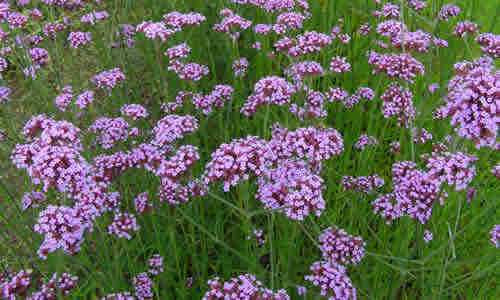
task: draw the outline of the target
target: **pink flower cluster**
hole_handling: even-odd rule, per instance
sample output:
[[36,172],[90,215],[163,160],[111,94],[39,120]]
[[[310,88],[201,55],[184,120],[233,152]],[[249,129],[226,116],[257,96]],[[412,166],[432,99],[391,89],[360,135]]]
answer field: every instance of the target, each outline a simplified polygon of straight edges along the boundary
[[351,176],[343,176],[341,182],[345,190],[356,190],[363,193],[368,194],[372,192],[376,188],[381,188],[384,184],[384,180],[376,174],[375,175],[355,177]]
[[492,172],[493,176],[498,177],[496,178],[500,179],[500,163],[498,164],[494,167],[491,170],[491,174]]
[[419,129],[415,128],[412,128],[413,136],[414,134],[413,140],[415,143],[419,143],[424,144],[428,141],[432,140],[433,138],[432,134],[429,132],[424,128]]
[[0,276],[0,297],[4,299],[16,299],[16,295],[21,297],[25,295],[27,291],[31,284],[31,273],[27,271],[21,270],[16,275],[10,274],[6,277]]
[[84,109],[85,108],[90,104],[94,102],[94,100],[95,92],[90,90],[86,90],[77,96],[77,100],[73,103],[78,106],[79,106],[80,109]]
[[67,39],[69,41],[71,49],[72,48],[78,49],[80,46],[84,46],[91,42],[91,38],[92,40],[91,33],[89,32],[70,32]]
[[231,279],[227,282],[220,282],[220,278],[216,277],[208,281],[209,289],[203,296],[202,300],[229,299],[247,299],[270,300],[290,300],[290,297],[285,290],[280,290],[276,293],[266,288],[264,288],[262,282],[258,281],[254,275],[250,274],[245,274]]
[[369,136],[365,134],[362,134],[357,141],[354,146],[357,150],[358,149],[362,150],[368,146],[373,146],[378,145],[378,143],[377,139],[373,136]]
[[410,51],[415,50],[419,52],[427,52],[431,46],[432,36],[429,34],[420,30],[413,32],[404,32],[392,37],[391,42],[393,47],[400,49],[405,49],[405,51]]
[[46,197],[45,193],[41,192],[29,192],[24,194],[22,202],[22,210],[25,210],[31,207],[39,207],[41,202],[45,201]]
[[124,119],[120,117],[116,118],[111,118],[101,117],[95,121],[88,129],[90,133],[98,135],[97,138],[97,142],[105,149],[111,149],[117,142],[121,141],[125,141],[129,138],[130,134],[129,125]]
[[183,29],[184,27],[191,26],[199,25],[207,20],[206,17],[198,13],[189,13],[183,14],[179,12],[175,11],[167,14],[163,15],[163,22],[167,25],[176,29]]
[[390,38],[396,37],[407,31],[406,23],[405,25],[404,23],[394,20],[388,20],[378,24],[376,30],[377,33]]
[[128,240],[130,240],[132,236],[131,236],[130,232],[139,230],[140,227],[137,225],[135,217],[133,215],[124,213],[116,213],[112,222],[108,227],[109,234],[114,234],[118,236],[118,238],[125,238]]
[[201,110],[202,114],[209,115],[214,109],[222,107],[226,101],[230,101],[232,97],[233,92],[233,88],[228,85],[217,85],[214,89],[210,94],[195,94],[192,98],[192,102],[197,110]]
[[198,127],[198,121],[192,116],[188,115],[184,116],[174,115],[168,115],[158,121],[156,125],[152,130],[154,137],[152,144],[161,147],[168,147],[175,140],[183,138],[185,134],[189,133],[193,133]]
[[305,280],[320,288],[320,295],[328,297],[329,300],[355,300],[357,292],[351,281],[347,275],[345,267],[332,262],[320,261],[314,263],[310,268],[313,274],[305,276]]
[[213,27],[214,30],[218,32],[222,32],[229,35],[234,43],[238,39],[240,35],[240,31],[248,29],[252,25],[252,21],[246,19],[238,15],[233,13],[231,10],[226,8],[220,12],[224,17],[220,24],[215,24]]
[[117,84],[125,79],[125,75],[121,72],[119,68],[115,68],[110,70],[104,71],[93,77],[91,80],[93,82],[100,88],[107,88],[108,90],[109,91],[117,85]]
[[483,33],[478,35],[475,39],[475,40],[480,46],[483,53],[491,56],[494,58],[500,58],[500,35],[496,35],[492,33]]
[[157,40],[166,41],[174,34],[179,30],[177,29],[168,29],[165,25],[165,23],[161,22],[144,21],[135,27],[136,32],[143,32],[146,38],[153,40]]
[[292,57],[297,58],[319,51],[332,43],[332,38],[328,35],[323,33],[319,33],[315,31],[307,31],[302,34],[298,35],[295,39],[285,37],[277,41],[274,46],[277,50],[283,53]]
[[427,230],[425,230],[424,233],[424,242],[429,243],[432,239],[433,241],[433,235],[431,231]]
[[163,272],[163,266],[162,268],[163,262],[163,257],[158,254],[154,254],[149,260],[149,268],[150,268],[148,272],[153,275],[157,275]]
[[326,206],[326,202],[322,196],[322,190],[326,188],[323,184],[323,179],[314,173],[305,161],[279,160],[277,168],[266,169],[262,175],[258,180],[258,190],[256,196],[264,205],[266,209],[283,212],[289,218],[301,221],[308,215],[313,213],[319,217]]
[[473,63],[467,62],[456,64],[455,68],[457,75],[451,79],[448,85],[448,93],[443,100],[447,103],[436,111],[436,118],[451,117],[451,124],[455,129],[459,136],[469,139],[476,143],[476,148],[485,147],[496,148],[497,142],[498,130],[500,122],[500,72],[496,71],[491,64],[491,60],[484,60],[483,64],[478,60]]
[[295,10],[297,5],[301,10],[307,10],[309,7],[307,0],[269,0],[265,1],[259,0],[232,0],[233,3],[253,5],[265,9],[269,13],[274,13],[282,11],[290,11]]
[[128,105],[123,105],[120,109],[121,114],[129,117],[133,119],[134,120],[136,120],[148,117],[148,113],[146,109],[141,105],[137,104],[126,104]]
[[393,193],[380,195],[372,204],[375,208],[374,213],[380,212],[381,216],[385,218],[389,225],[391,221],[406,215],[417,220],[423,224],[430,218],[433,206],[438,198],[443,205],[443,199],[447,197],[446,192],[440,193],[441,180],[423,171],[416,168],[416,163],[409,161],[403,161],[393,164],[393,179],[394,189]]
[[138,299],[141,300],[153,297],[153,293],[152,289],[153,285],[153,282],[146,272],[142,272],[137,275],[133,278],[133,283],[135,290],[135,294]]
[[293,84],[289,83],[283,78],[275,76],[261,78],[254,86],[254,93],[249,96],[246,102],[241,109],[241,113],[249,116],[256,112],[258,107],[266,104],[283,105],[290,103],[292,95],[296,93],[296,89]]
[[256,229],[252,231],[252,235],[248,235],[247,239],[249,240],[254,239],[256,240],[259,247],[261,247],[265,242],[265,240],[263,236],[263,230],[258,230]]
[[123,292],[121,293],[114,293],[110,294],[100,299],[103,300],[135,300],[135,297],[130,294],[130,292]]
[[350,72],[351,70],[351,65],[347,62],[345,57],[341,57],[338,56],[334,57],[333,57],[330,64],[330,71],[334,73],[341,73]]
[[48,51],[42,48],[33,48],[29,50],[29,51],[33,64],[40,66],[46,65],[50,60],[50,59]]
[[369,64],[373,65],[375,68],[372,72],[373,74],[382,73],[386,75],[391,78],[396,77],[413,83],[417,75],[424,75],[424,65],[410,55],[408,54],[379,54],[374,51],[369,51],[368,55],[369,57]]
[[427,2],[418,0],[408,0],[408,5],[417,11],[422,10],[427,6]]
[[96,22],[107,19],[109,18],[109,14],[105,11],[95,11],[97,12],[93,12],[83,15],[80,20],[80,21],[85,24],[89,24],[93,25],[97,23]]
[[78,277],[67,273],[63,273],[58,278],[57,273],[54,273],[50,280],[42,285],[39,291],[35,292],[26,299],[29,300],[42,300],[57,299],[59,293],[65,296],[67,296],[71,291],[77,287],[77,283]]
[[306,18],[302,13],[290,12],[286,12],[288,13],[283,13],[277,16],[277,24],[283,25],[287,28],[293,30],[302,29],[303,27],[303,23]]
[[237,77],[244,77],[246,73],[248,66],[248,61],[245,57],[238,59],[233,62],[232,67],[234,71],[234,76]]
[[427,168],[429,169],[428,174],[429,176],[439,178],[440,181],[446,183],[450,186],[456,185],[455,186],[456,191],[466,189],[468,184],[471,182],[476,173],[476,169],[473,165],[479,158],[460,152],[455,153],[445,152],[434,152],[430,155],[422,155]]
[[478,32],[478,24],[469,21],[465,21],[463,22],[458,22],[455,27],[453,34],[458,37],[463,38],[468,34],[474,34]]
[[447,21],[449,18],[458,16],[458,15],[461,11],[461,10],[458,6],[451,4],[446,4],[442,6],[438,14],[439,19],[443,21]]
[[142,192],[144,193],[139,194],[134,200],[135,209],[138,215],[143,215],[147,213],[152,210],[152,205],[153,204],[149,203],[148,204],[149,196],[147,192]]
[[491,242],[495,245],[496,248],[499,248],[500,246],[500,224],[498,224],[494,226],[490,232],[490,238]]
[[357,265],[365,255],[365,248],[366,244],[361,237],[355,237],[347,233],[345,230],[334,227],[328,227],[319,237],[319,245],[323,258],[334,263],[345,265],[350,264]]
[[416,110],[413,104],[413,95],[408,88],[404,88],[404,87],[396,83],[392,83],[380,97],[380,98],[384,100],[382,107],[382,111],[385,118],[389,118],[393,116],[397,116],[399,126],[409,127],[411,122],[415,119]]
[[90,225],[85,223],[83,219],[78,215],[78,211],[69,207],[49,205],[46,209],[40,212],[38,220],[34,227],[34,231],[40,234],[45,234],[45,238],[37,252],[42,259],[47,259],[47,254],[55,251],[60,248],[67,254],[75,254],[80,250],[80,246],[83,241],[83,235],[86,229]]

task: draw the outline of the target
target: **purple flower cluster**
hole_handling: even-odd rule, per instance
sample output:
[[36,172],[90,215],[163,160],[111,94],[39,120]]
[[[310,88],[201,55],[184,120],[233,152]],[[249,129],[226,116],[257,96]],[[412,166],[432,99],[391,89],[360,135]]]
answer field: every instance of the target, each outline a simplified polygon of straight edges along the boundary
[[260,247],[265,243],[265,239],[263,236],[263,230],[259,230],[255,229],[252,231],[252,235],[248,235],[247,239],[249,240],[254,239],[256,240],[259,247]]
[[394,20],[389,20],[382,22],[377,25],[376,32],[381,35],[391,38],[396,37],[407,31],[406,23],[405,25],[404,23]]
[[458,16],[458,15],[461,11],[461,10],[458,6],[451,4],[446,4],[442,6],[438,14],[439,19],[443,21],[447,21],[449,18]]
[[45,201],[46,197],[45,193],[41,192],[29,192],[24,194],[22,201],[22,210],[25,210],[31,207],[39,207],[41,202]]
[[500,163],[498,164],[494,167],[491,169],[491,173],[497,178],[500,179]]
[[92,40],[91,33],[89,32],[70,32],[67,39],[69,41],[71,49],[72,48],[78,49],[80,46],[84,46],[91,42],[91,38]]
[[490,232],[490,238],[491,242],[495,245],[496,248],[499,248],[500,246],[500,224],[498,224],[494,226]]
[[134,120],[136,120],[148,117],[148,113],[146,109],[142,105],[136,104],[126,104],[128,105],[123,105],[120,109],[121,114],[129,117],[133,119]]
[[295,10],[297,5],[301,10],[307,10],[309,7],[307,0],[269,0],[265,1],[259,0],[232,0],[233,3],[252,5],[265,9],[269,13],[274,13],[282,11],[290,11]]
[[433,233],[431,231],[427,230],[425,230],[424,233],[424,242],[429,243],[432,239],[433,241]]
[[214,30],[218,32],[222,32],[229,35],[234,43],[238,39],[240,35],[240,31],[248,29],[252,25],[252,21],[246,19],[238,15],[233,13],[231,10],[226,8],[221,11],[221,15],[225,16],[223,20],[222,20],[220,24],[215,24],[213,27]]
[[245,274],[231,279],[227,282],[220,282],[220,278],[216,277],[208,281],[209,289],[205,294],[201,300],[230,299],[247,299],[270,300],[291,300],[285,290],[280,290],[276,293],[266,288],[264,288],[262,282],[258,281],[254,275],[250,274]]
[[149,260],[149,268],[150,268],[148,272],[153,275],[157,275],[163,272],[163,266],[162,268],[163,262],[163,257],[158,254],[154,254]]
[[451,117],[451,124],[455,129],[459,136],[469,139],[476,143],[476,148],[485,147],[495,148],[497,144],[498,129],[500,122],[500,72],[495,72],[494,68],[490,64],[492,60],[484,60],[483,64],[478,60],[473,63],[467,62],[455,64],[457,75],[451,79],[448,85],[448,93],[443,100],[447,103],[436,111],[436,118]]
[[153,286],[153,281],[151,280],[146,272],[142,272],[133,278],[133,282],[135,290],[135,294],[138,299],[141,300],[148,298],[152,298],[153,296],[152,288]]
[[332,262],[320,261],[314,263],[310,268],[313,274],[305,276],[305,280],[320,288],[320,295],[328,297],[329,300],[353,300],[357,299],[357,292],[351,281],[346,273],[345,267]]
[[373,74],[382,73],[386,75],[391,78],[396,77],[413,83],[417,75],[424,75],[424,65],[410,55],[408,54],[379,54],[374,51],[369,51],[368,55],[369,57],[369,64],[373,65],[375,68],[372,72]]
[[320,250],[324,259],[331,262],[344,265],[350,264],[357,265],[365,255],[365,248],[366,244],[361,237],[355,237],[349,234],[343,229],[328,227],[319,237]]
[[316,76],[323,75],[324,71],[322,67],[318,62],[314,61],[304,61],[297,63],[293,64],[285,70],[285,74],[291,77],[296,81],[300,81],[305,78],[310,78]]
[[117,85],[117,84],[125,79],[125,75],[121,72],[119,68],[115,68],[110,70],[104,71],[93,77],[91,80],[93,82],[100,88],[107,88],[108,90],[109,91]]
[[71,291],[77,287],[77,283],[78,277],[67,273],[63,273],[58,278],[57,273],[54,273],[50,280],[42,285],[39,291],[33,293],[27,300],[42,300],[57,299],[59,293],[65,296],[67,296]]
[[408,5],[417,11],[422,10],[427,6],[427,2],[418,0],[408,0]]
[[392,37],[391,42],[393,47],[400,49],[405,49],[405,51],[410,51],[415,50],[419,52],[427,52],[431,46],[432,36],[429,34],[420,30],[413,32],[404,32],[398,35]]
[[418,128],[412,128],[413,136],[413,140],[415,143],[419,143],[424,144],[428,141],[432,140],[433,138],[432,134],[429,132],[424,128],[416,129]]
[[138,215],[143,215],[147,213],[152,210],[152,204],[148,202],[149,198],[149,194],[146,192],[144,192],[140,194],[134,199],[135,210]]
[[160,147],[168,147],[175,140],[183,138],[185,134],[192,133],[197,130],[198,126],[198,121],[192,116],[188,115],[184,116],[174,115],[168,115],[157,122],[156,126],[152,129],[152,133],[154,137],[152,144]]
[[286,12],[288,13],[283,13],[277,16],[277,24],[279,24],[283,25],[292,30],[302,29],[303,27],[303,23],[306,18],[302,13],[290,12]]
[[214,109],[222,107],[226,101],[230,101],[233,93],[233,88],[228,85],[217,85],[214,89],[210,94],[195,94],[192,98],[192,102],[197,110],[201,110],[202,114],[209,115]]
[[305,161],[280,160],[276,168],[266,169],[262,175],[258,180],[258,189],[256,197],[263,203],[265,208],[271,210],[278,210],[283,213],[289,218],[301,221],[307,216],[312,213],[319,217],[326,206],[326,203],[322,196],[322,190],[326,188],[323,184],[323,179],[314,173]]
[[296,93],[296,89],[293,84],[289,83],[283,78],[275,76],[261,78],[254,86],[254,93],[249,96],[246,103],[242,106],[241,113],[249,116],[256,112],[258,107],[266,104],[283,105],[290,103],[292,95]]
[[45,234],[45,238],[37,252],[42,259],[47,259],[47,254],[55,251],[60,248],[67,254],[75,254],[80,250],[80,246],[83,241],[83,236],[84,232],[89,225],[78,215],[78,211],[69,207],[49,205],[46,209],[40,212],[38,220],[34,227],[34,231],[40,234]]
[[164,22],[160,22],[144,21],[135,27],[136,32],[143,32],[148,39],[155,40],[159,39],[164,42],[166,41],[174,34],[179,30],[177,29],[167,29]]
[[243,58],[238,59],[233,62],[232,67],[234,71],[234,76],[237,77],[244,77],[246,73],[248,66],[248,61],[246,58],[242,57]]
[[338,56],[334,57],[333,57],[330,64],[330,71],[334,73],[341,73],[350,72],[351,70],[351,65],[347,62],[345,57],[341,57]]
[[48,51],[42,48],[33,48],[29,50],[32,62],[37,65],[42,66],[46,64],[50,61],[50,59]]
[[463,38],[468,34],[474,34],[478,32],[478,24],[469,21],[465,21],[463,22],[458,22],[455,27],[453,34],[458,37]]
[[283,53],[292,57],[297,58],[319,51],[332,43],[332,38],[328,35],[323,33],[319,33],[315,31],[307,31],[302,34],[298,35],[295,39],[285,37],[277,41],[274,46],[277,50]]
[[460,152],[455,153],[445,152],[434,152],[430,155],[422,155],[427,168],[429,169],[428,174],[429,176],[439,178],[440,182],[445,182],[450,186],[456,185],[455,186],[456,191],[466,189],[468,184],[471,182],[476,173],[476,169],[473,165],[479,158]]
[[500,35],[496,35],[492,33],[483,33],[478,35],[475,39],[475,40],[480,46],[483,53],[491,56],[494,58],[500,58]]
[[415,119],[416,110],[413,104],[413,95],[408,88],[404,88],[404,87],[396,83],[392,83],[380,97],[380,98],[384,100],[382,107],[382,111],[385,118],[389,118],[393,116],[397,116],[399,126],[409,127],[411,122]]
[[259,174],[264,163],[264,154],[266,150],[266,142],[257,136],[249,136],[244,139],[237,139],[228,144],[224,143],[220,145],[216,151],[211,154],[211,159],[207,164],[205,168],[206,169],[202,177],[205,184],[208,184],[212,182],[223,181],[223,188],[225,192],[228,192],[231,186],[237,185],[240,180],[249,178],[251,172]]
[[369,136],[365,134],[362,134],[357,141],[354,146],[357,150],[358,149],[362,150],[368,146],[373,146],[378,145],[378,143],[377,139],[373,136]]
[[374,213],[380,212],[381,216],[385,218],[389,225],[391,221],[406,215],[417,220],[423,224],[430,218],[433,206],[438,198],[443,205],[443,199],[447,197],[446,192],[440,193],[441,180],[423,171],[416,168],[416,164],[410,161],[403,161],[393,164],[393,179],[394,189],[393,193],[380,195],[372,204],[375,208]]
[[109,14],[105,11],[95,11],[97,12],[93,12],[83,15],[80,20],[80,21],[85,24],[89,24],[93,25],[97,23],[96,22],[107,19],[109,18]]
[[10,274],[6,278],[0,277],[0,297],[4,299],[16,299],[16,295],[21,297],[25,295],[27,291],[31,284],[31,273],[27,271],[21,270],[16,275]]
[[100,299],[103,300],[135,300],[135,297],[130,294],[130,292],[123,292],[121,293],[114,293],[110,294]]
[[120,117],[116,118],[111,118],[101,117],[94,122],[88,129],[90,133],[98,135],[97,138],[97,142],[105,149],[111,149],[117,142],[121,141],[125,141],[129,138],[130,134],[129,125],[124,119]]
[[206,17],[198,13],[189,13],[183,14],[176,11],[163,15],[163,22],[167,25],[176,29],[182,29],[187,26],[191,26],[198,25],[207,20]]
[[65,111],[71,102],[73,98],[73,90],[71,86],[67,86],[62,89],[62,93],[57,96],[56,95],[55,103],[58,108],[62,111]]
[[137,225],[135,217],[133,215],[124,213],[116,213],[112,222],[108,227],[109,234],[114,234],[118,236],[118,238],[125,238],[128,240],[130,240],[132,236],[131,236],[130,232],[139,230],[140,227]]
[[363,193],[368,194],[372,192],[376,188],[381,188],[384,184],[384,180],[380,177],[375,174],[374,175],[366,176],[355,177],[351,176],[343,176],[341,182],[345,190],[356,190]]

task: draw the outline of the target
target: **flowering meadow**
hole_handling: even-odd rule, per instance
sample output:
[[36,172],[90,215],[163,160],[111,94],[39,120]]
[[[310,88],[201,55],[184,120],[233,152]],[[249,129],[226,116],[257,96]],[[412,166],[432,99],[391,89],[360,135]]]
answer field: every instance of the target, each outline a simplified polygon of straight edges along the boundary
[[17,0],[1,1],[0,13],[0,299],[54,300],[59,299],[198,299],[273,300],[298,299],[500,299],[500,2],[471,0],[367,0],[345,1],[311,0]]

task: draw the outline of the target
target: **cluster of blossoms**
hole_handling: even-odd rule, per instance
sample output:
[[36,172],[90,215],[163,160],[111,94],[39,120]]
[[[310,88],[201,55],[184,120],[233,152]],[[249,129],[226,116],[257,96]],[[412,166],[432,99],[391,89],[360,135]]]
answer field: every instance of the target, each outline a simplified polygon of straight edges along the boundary
[[210,72],[209,68],[207,66],[198,64],[196,63],[191,63],[183,64],[181,63],[180,65],[176,66],[175,72],[181,80],[187,80],[198,81],[200,80]]
[[15,274],[7,274],[10,275],[6,277],[0,276],[0,296],[4,299],[16,299],[16,295],[21,297],[25,295],[27,291],[31,284],[31,276],[30,272],[22,270]]
[[63,273],[59,278],[57,273],[54,273],[50,280],[42,285],[39,291],[35,292],[29,297],[27,299],[31,300],[46,299],[56,299],[59,293],[65,296],[67,296],[71,291],[77,287],[77,283],[78,277],[67,273]]
[[163,22],[167,25],[176,29],[180,30],[188,26],[192,26],[199,25],[207,20],[206,17],[198,13],[189,13],[183,14],[179,12],[175,11],[167,14],[163,15]]
[[315,76],[323,75],[324,71],[322,67],[318,62],[314,61],[305,61],[293,64],[286,69],[285,72],[286,75],[292,77],[296,81],[300,81],[305,78],[309,78]]
[[427,175],[437,178],[442,182],[446,182],[450,186],[455,185],[456,191],[466,189],[468,184],[471,182],[476,173],[476,169],[473,165],[479,158],[460,152],[455,153],[445,152],[434,152],[430,155],[422,155],[426,165],[429,170]]
[[258,189],[256,197],[263,203],[265,208],[274,211],[278,210],[283,213],[289,218],[302,221],[305,217],[312,213],[319,217],[326,206],[326,203],[322,196],[322,190],[326,188],[323,184],[323,179],[314,173],[305,161],[279,160],[277,168],[267,169],[263,172],[263,176],[259,177],[258,184]]
[[136,297],[140,300],[151,298],[153,297],[153,293],[152,289],[153,285],[153,282],[146,272],[142,272],[137,275],[133,278],[133,284],[135,289],[135,293]]
[[234,71],[234,76],[237,77],[244,77],[246,73],[248,66],[248,61],[247,59],[243,57],[233,62],[232,67]]
[[419,129],[419,130],[416,128],[412,128],[413,136],[413,140],[415,143],[419,143],[424,144],[428,141],[432,140],[433,138],[432,134],[429,132],[424,128]]
[[343,176],[341,182],[345,190],[356,190],[363,193],[367,194],[372,192],[376,188],[381,188],[384,184],[384,180],[376,174],[375,175],[355,177],[351,176]]
[[193,117],[189,115],[182,116],[176,115],[167,115],[167,116],[159,120],[156,125],[152,130],[154,137],[152,144],[161,147],[168,147],[175,140],[183,138],[185,134],[193,132],[197,130],[198,126],[198,121]]
[[498,90],[500,86],[500,72],[496,71],[491,64],[491,59],[478,60],[473,63],[467,62],[459,63],[455,65],[456,76],[451,79],[448,85],[448,93],[443,99],[446,104],[438,109],[435,113],[435,118],[440,118],[451,117],[451,124],[455,129],[459,136],[469,139],[476,143],[476,147],[479,148],[483,146],[495,148],[497,144],[498,129],[500,122],[500,94]]
[[234,3],[253,5],[265,9],[269,13],[274,13],[282,11],[292,11],[297,7],[303,10],[307,10],[309,7],[307,0],[269,0],[265,1],[257,0],[230,0]]
[[260,174],[264,160],[264,156],[266,149],[266,142],[257,136],[248,136],[247,138],[234,140],[229,144],[224,143],[220,145],[216,151],[211,154],[211,161],[207,162],[206,169],[202,177],[205,184],[222,180],[224,192],[228,192],[231,186],[237,185],[240,180],[248,179],[251,172]]
[[461,10],[458,6],[451,4],[446,4],[442,6],[438,14],[439,19],[443,21],[447,21],[449,18],[458,16],[458,15],[461,11]]
[[29,55],[30,53],[31,60],[34,65],[43,66],[47,64],[50,60],[49,54],[48,51],[42,48],[33,48],[29,50]]
[[500,179],[500,163],[498,164],[494,167],[491,169],[491,173],[496,177]]
[[153,40],[160,39],[162,41],[166,41],[174,34],[179,30],[175,29],[169,29],[164,25],[166,23],[160,22],[145,21],[136,26],[135,31],[144,33],[146,38]]
[[277,41],[274,46],[277,50],[289,56],[296,58],[319,51],[324,47],[329,46],[332,42],[332,38],[328,35],[323,33],[319,33],[315,31],[307,31],[302,34],[298,35],[295,39],[285,37]]
[[427,230],[425,230],[424,233],[424,242],[429,243],[432,239],[433,241],[433,235],[431,231]]
[[71,86],[67,86],[63,88],[62,89],[62,93],[56,96],[55,103],[58,108],[62,111],[65,111],[71,102],[73,98],[73,90]]
[[343,100],[347,97],[348,97],[348,92],[340,88],[329,88],[329,90],[327,94],[326,95],[328,101],[331,102],[335,102]]
[[474,34],[478,32],[478,24],[469,21],[465,21],[463,22],[458,22],[455,27],[453,34],[458,37],[463,38],[468,34]]
[[256,229],[252,231],[252,235],[248,235],[247,239],[250,240],[254,238],[257,242],[259,247],[263,245],[265,242],[265,240],[263,236],[263,230],[258,230]]
[[216,277],[208,281],[209,289],[203,296],[202,300],[231,299],[248,299],[271,300],[289,300],[290,297],[285,290],[280,290],[275,293],[271,290],[264,288],[262,282],[258,281],[254,275],[250,274],[244,274],[235,278],[231,278],[230,281],[224,282],[220,282],[220,278]]
[[386,75],[391,78],[396,77],[413,83],[417,75],[424,75],[424,65],[410,55],[408,54],[379,54],[374,51],[369,51],[367,55],[369,58],[368,62],[376,68],[372,72],[373,74],[382,73]]
[[365,134],[362,134],[357,141],[354,146],[357,150],[358,149],[362,150],[368,146],[373,146],[378,145],[378,140],[373,136],[369,136]]
[[355,300],[357,292],[351,281],[347,275],[345,267],[333,262],[320,261],[314,263],[311,267],[312,274],[305,276],[305,280],[312,282],[313,285],[320,287],[320,295],[328,297],[329,300]]
[[343,229],[328,227],[319,237],[319,245],[323,258],[334,263],[345,265],[350,264],[357,265],[365,255],[365,248],[366,244],[361,237],[355,237],[349,234]]
[[91,42],[91,38],[92,40],[91,33],[89,32],[70,32],[67,39],[69,41],[71,49],[72,48],[78,49],[80,46],[84,46]]
[[420,30],[413,32],[404,32],[395,36],[391,40],[392,46],[399,49],[405,49],[405,51],[410,51],[415,50],[419,52],[427,52],[431,46],[432,36],[429,34]]
[[381,17],[399,19],[400,17],[400,9],[398,5],[395,5],[390,3],[386,3],[382,8],[380,11],[374,11],[373,14],[377,17]]
[[201,110],[202,114],[209,115],[215,109],[223,106],[225,102],[231,100],[233,92],[233,88],[228,85],[217,85],[214,89],[210,94],[197,94],[193,95],[192,99],[192,103],[193,103],[196,109]]
[[84,109],[85,108],[90,104],[94,102],[95,98],[94,99],[95,93],[95,92],[91,90],[87,90],[78,95],[76,101],[73,103],[78,106],[79,106],[80,109]]
[[109,18],[109,14],[105,11],[95,11],[97,12],[93,12],[83,15],[80,20],[80,21],[85,24],[89,24],[93,25],[97,23],[96,22],[107,19]]
[[135,300],[135,297],[130,294],[132,293],[128,292],[123,292],[119,293],[112,293],[100,299],[103,300]]
[[7,21],[9,24],[9,26],[11,29],[22,28],[28,23],[28,16],[22,14],[18,12],[12,12],[8,14]]
[[427,6],[427,2],[418,0],[408,0],[408,5],[414,9],[418,11],[423,9]]
[[115,38],[120,39],[118,42],[115,42],[110,45],[111,48],[119,48],[117,47],[132,48],[135,44],[135,39],[133,39],[133,38],[136,33],[135,27],[129,24],[119,24],[119,30],[115,32]]
[[148,117],[148,113],[146,109],[142,105],[136,104],[130,104],[126,105],[123,105],[120,109],[121,114],[125,116],[127,116],[133,119],[134,120],[136,120]]
[[281,105],[289,104],[291,100],[292,95],[296,93],[296,89],[293,84],[290,83],[283,78],[275,76],[261,78],[254,86],[254,93],[249,96],[246,102],[241,109],[241,113],[249,116],[256,112],[258,107],[266,104]]
[[37,253],[43,259],[47,259],[47,254],[55,251],[60,248],[67,254],[72,254],[76,253],[80,250],[80,246],[83,241],[83,235],[89,224],[86,224],[82,218],[78,215],[78,211],[69,207],[57,206],[49,205],[46,209],[40,212],[39,218],[34,227],[35,232],[46,235]]
[[283,13],[277,16],[277,24],[283,25],[287,28],[293,30],[302,29],[303,27],[303,23],[306,18],[302,13],[290,12],[286,12],[288,13]]
[[163,262],[163,257],[158,254],[154,254],[149,260],[149,268],[150,268],[148,272],[153,275],[157,275],[163,272],[163,266],[162,268]]
[[334,57],[333,57],[330,64],[330,71],[334,73],[341,73],[350,72],[351,70],[351,65],[347,62],[345,57],[341,57],[338,56]]
[[136,220],[134,216],[130,214],[120,213],[114,215],[113,221],[108,227],[108,233],[117,235],[120,238],[125,238],[128,240],[130,240],[132,236],[131,236],[130,232],[139,230],[140,227],[137,225]]
[[393,116],[397,116],[399,126],[409,127],[410,123],[415,119],[416,110],[413,104],[413,95],[409,89],[402,86],[396,83],[392,83],[387,89],[380,97],[380,98],[384,100],[382,107],[382,111],[385,118],[389,118]]
[[253,28],[254,32],[259,35],[267,35],[272,31],[276,33],[277,35],[281,35],[285,33],[287,28],[286,25],[282,24],[255,24]]
[[125,75],[121,72],[119,68],[115,68],[110,70],[104,71],[93,77],[91,80],[93,82],[100,88],[104,89],[105,87],[109,91],[117,85],[117,84],[125,79]]
[[379,23],[377,26],[376,31],[380,35],[391,38],[396,37],[407,31],[406,23],[405,25],[404,23],[394,20],[390,20]]
[[393,164],[393,179],[394,189],[393,193],[380,195],[372,204],[375,208],[374,213],[379,212],[386,220],[389,225],[391,221],[406,215],[419,221],[422,225],[430,218],[433,206],[438,198],[443,205],[443,201],[447,196],[446,192],[440,193],[441,179],[416,168],[416,164],[410,161],[403,161]]
[[496,248],[499,248],[500,246],[500,224],[498,224],[494,226],[490,233],[490,238],[491,242],[495,245]]
[[10,92],[11,94],[11,89],[7,87],[3,86],[0,86],[0,104],[2,104],[10,102],[12,100],[9,98]]
[[144,192],[140,194],[134,199],[135,210],[138,215],[143,215],[147,213],[152,210],[152,205],[153,204],[149,203],[148,204],[149,196],[147,192]]
[[220,14],[224,16],[224,18],[220,24],[215,24],[213,27],[214,30],[218,32],[222,32],[229,35],[234,43],[239,38],[240,34],[240,30],[244,30],[248,29],[251,25],[252,21],[246,19],[238,15],[233,13],[231,10],[226,8],[226,9],[221,10]]
[[46,198],[46,197],[45,193],[41,192],[29,192],[24,194],[22,202],[22,210],[25,210],[31,207],[39,207],[41,202],[43,202]]
[[303,105],[299,106],[295,103],[290,106],[290,112],[298,117],[298,119],[302,121],[307,120],[311,120],[326,117],[327,113],[324,107],[324,100],[325,96],[321,92],[311,89],[304,85],[302,87],[302,91],[305,91],[305,100]]
[[483,53],[491,56],[494,58],[500,58],[500,35],[496,35],[492,33],[483,33],[478,35],[475,39],[475,41],[479,44],[481,49]]
[[101,117],[94,122],[89,128],[89,132],[93,134],[98,134],[97,138],[97,142],[105,149],[111,149],[117,142],[122,141],[126,141],[133,132],[132,130],[129,130],[129,125],[124,119],[120,117],[116,118],[111,118]]

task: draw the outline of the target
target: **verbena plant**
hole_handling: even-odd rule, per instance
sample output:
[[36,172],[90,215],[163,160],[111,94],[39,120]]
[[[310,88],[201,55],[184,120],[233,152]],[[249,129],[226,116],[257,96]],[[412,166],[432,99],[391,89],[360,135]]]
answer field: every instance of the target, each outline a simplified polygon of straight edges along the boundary
[[13,299],[361,299],[495,299],[500,293],[498,278],[500,163],[498,136],[500,117],[499,25],[500,6],[492,1],[389,1],[224,0],[132,1],[21,0],[0,2],[0,156],[1,241],[0,298]]

